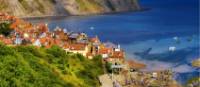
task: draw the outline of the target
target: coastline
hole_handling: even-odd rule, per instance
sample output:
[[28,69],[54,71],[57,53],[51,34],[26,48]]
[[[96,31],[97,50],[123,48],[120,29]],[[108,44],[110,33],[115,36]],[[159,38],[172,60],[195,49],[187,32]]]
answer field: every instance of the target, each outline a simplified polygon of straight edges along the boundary
[[[154,73],[158,74],[157,73],[157,72],[151,72]],[[50,17],[52,16],[47,16]],[[56,16],[55,15],[55,17],[56,17]],[[144,72],[143,71],[143,73],[144,73]],[[158,71],[158,73],[159,73],[159,72]],[[147,75],[147,74],[146,73],[146,75]],[[170,77],[170,79],[171,79],[171,78]],[[150,73],[150,74],[151,74],[151,73]]]
[[17,17],[23,19],[27,20],[25,19],[29,20],[34,19],[47,18],[51,18],[66,17],[70,17],[68,16],[73,17],[78,17],[83,16],[81,17],[95,16],[107,15],[120,14],[130,13],[135,12],[135,13],[138,12],[142,12],[147,11],[152,9],[149,8],[143,8],[139,10],[131,10],[125,11],[113,12],[115,11],[111,12],[107,12],[97,13],[86,14],[80,15],[82,14],[78,15],[71,15],[73,14],[66,15],[68,14],[64,15],[49,15],[35,16],[23,16],[25,17],[21,16],[23,17]]
[[[140,4],[139,9],[135,10],[121,11],[118,12],[114,11],[100,11],[90,12],[84,11],[77,15],[71,15],[68,13],[59,14],[60,10],[55,14],[52,9],[46,10],[54,13],[36,13],[34,9],[28,14],[19,11],[13,6],[9,6],[17,13],[12,15],[17,15],[18,12],[22,14],[17,16],[30,23],[30,25],[40,24],[48,26],[50,32],[54,31],[56,27],[70,31],[68,32],[82,33],[82,32],[89,36],[100,36],[100,39],[104,42],[113,42],[121,45],[121,46],[126,53],[126,57],[125,60],[130,59],[136,60],[136,61],[147,65],[144,71],[142,68],[140,71],[142,73],[148,73],[155,74],[154,71],[160,71],[167,68],[168,70],[172,71],[172,79],[176,81],[180,86],[193,85],[200,83],[200,67],[194,67],[200,63],[194,62],[196,58],[200,58],[199,51],[198,39],[199,35],[199,31],[198,20],[194,20],[198,18],[198,6],[196,1],[175,1],[171,0],[167,1],[138,1],[138,4]],[[173,52],[168,52],[168,48],[174,47],[177,49]],[[48,3],[44,3],[45,7],[49,8]],[[197,77],[199,79],[197,82],[192,79]],[[177,41],[172,38],[176,37],[180,40]],[[29,7],[35,7],[33,3]],[[187,8],[184,8],[186,3],[187,3]],[[9,73],[5,73],[5,75],[9,76]],[[138,75],[134,74],[132,75],[137,77],[140,73]],[[66,77],[70,80],[70,75]],[[48,82],[48,78],[43,80]],[[66,69],[68,70],[75,69],[76,68]],[[150,47],[151,51],[147,51]],[[142,75],[142,79],[146,76]],[[80,81],[72,83],[78,83],[82,81]],[[139,78],[134,81],[140,80]],[[94,71],[98,71],[95,68]],[[30,75],[28,72],[25,73]],[[33,59],[29,57],[28,59]],[[36,79],[35,80],[42,82]],[[26,54],[26,50],[24,53]],[[79,68],[76,70],[80,70]],[[191,82],[190,84],[187,82]],[[135,55],[140,54],[142,55]]]

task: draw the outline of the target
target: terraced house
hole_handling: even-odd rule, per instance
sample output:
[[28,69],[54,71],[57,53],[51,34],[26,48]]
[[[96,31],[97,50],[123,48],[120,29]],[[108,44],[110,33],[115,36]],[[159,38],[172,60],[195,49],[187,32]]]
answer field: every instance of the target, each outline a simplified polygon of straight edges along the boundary
[[105,43],[103,43],[99,40],[98,36],[92,37],[91,38],[86,35],[85,33],[67,32],[67,30],[66,29],[62,29],[58,27],[56,27],[53,31],[49,31],[48,25],[40,23],[41,24],[34,25],[30,23],[15,17],[5,14],[1,13],[0,16],[1,20],[4,21],[8,21],[10,22],[10,26],[9,27],[11,30],[8,37],[4,35],[1,35],[0,37],[2,42],[8,45],[16,46],[17,45],[33,45],[33,46],[49,48],[53,46],[54,45],[56,45],[62,48],[67,52],[78,53],[83,55],[90,59],[97,55],[101,55],[106,62],[117,63],[119,64],[124,62],[125,57],[125,53],[124,52],[120,47],[120,45],[116,46],[117,45],[112,44],[112,46]]

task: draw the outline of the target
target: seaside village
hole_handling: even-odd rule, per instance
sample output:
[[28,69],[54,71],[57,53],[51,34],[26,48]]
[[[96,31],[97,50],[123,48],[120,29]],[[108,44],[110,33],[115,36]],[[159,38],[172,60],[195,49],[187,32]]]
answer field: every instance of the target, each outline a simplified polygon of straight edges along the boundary
[[[113,72],[111,73],[113,74],[105,74],[101,76],[99,76],[99,80],[102,86],[103,87],[179,87],[178,83],[173,79],[173,74],[170,70],[154,71],[149,72],[147,71],[143,71],[143,70],[146,66],[145,64],[139,63],[132,60],[126,60],[125,58],[125,54],[124,50],[120,48],[120,45],[115,45],[111,43],[103,43],[99,40],[98,36],[92,37],[88,37],[87,34],[83,33],[69,32],[65,29],[60,29],[62,28],[56,27],[53,31],[49,31],[48,25],[43,23],[37,24],[34,25],[21,19],[14,16],[9,16],[8,14],[4,13],[0,13],[0,23],[4,23],[7,22],[11,23],[10,28],[13,29],[9,36],[0,35],[0,41],[9,46],[26,45],[32,45],[38,47],[42,47],[49,48],[54,45],[56,45],[62,48],[67,52],[77,53],[81,54],[87,58],[91,59],[95,56],[97,55],[101,55],[103,60],[104,64],[108,62],[112,64],[111,68]],[[115,74],[114,71],[119,71]]]

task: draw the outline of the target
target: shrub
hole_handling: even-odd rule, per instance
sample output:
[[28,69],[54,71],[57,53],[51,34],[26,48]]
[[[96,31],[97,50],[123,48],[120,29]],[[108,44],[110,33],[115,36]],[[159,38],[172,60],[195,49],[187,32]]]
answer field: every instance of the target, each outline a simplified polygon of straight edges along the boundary
[[64,50],[57,46],[52,46],[51,48],[47,49],[47,53],[51,54],[55,57],[57,58],[61,57],[65,57],[66,55],[66,54],[65,50]]
[[0,23],[0,34],[4,35],[5,36],[11,35],[10,34],[12,30],[10,27],[10,23],[6,22],[2,23]]
[[111,67],[112,63],[106,62],[106,68],[107,72],[112,73],[112,71]]

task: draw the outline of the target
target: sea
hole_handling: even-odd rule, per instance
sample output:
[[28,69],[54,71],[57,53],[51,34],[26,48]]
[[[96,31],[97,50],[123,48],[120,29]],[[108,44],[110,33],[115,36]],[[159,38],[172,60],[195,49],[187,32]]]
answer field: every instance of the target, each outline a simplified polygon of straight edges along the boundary
[[38,23],[43,22],[48,23],[49,28],[52,30],[58,27],[65,29],[70,32],[82,32],[86,33],[90,37],[98,36],[102,42],[118,44],[125,50],[127,59],[131,59],[147,64],[146,72],[147,71],[170,70],[174,71],[174,77],[179,83],[184,84],[190,79],[196,77],[200,75],[200,69],[192,67],[191,62],[196,59],[200,58],[199,41],[200,41],[199,34],[199,4],[198,0],[139,0],[141,7],[146,10],[135,12],[128,12],[111,14],[107,14],[88,16],[78,16],[56,17],[49,17],[29,20],[34,23]]

